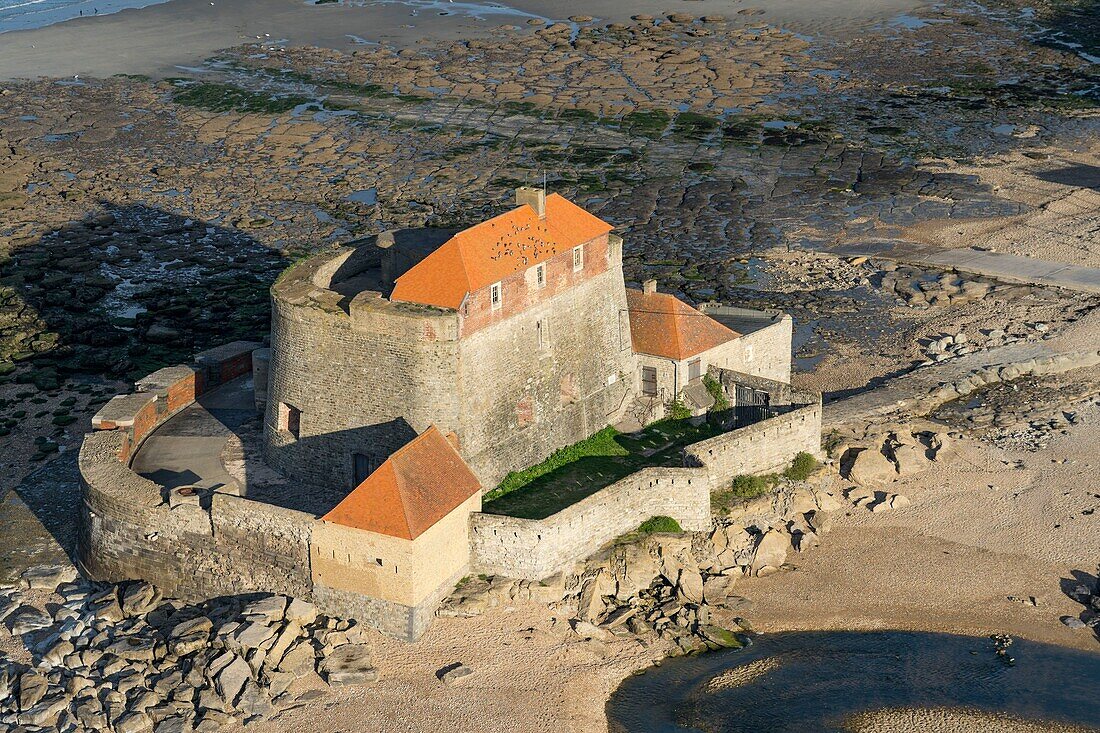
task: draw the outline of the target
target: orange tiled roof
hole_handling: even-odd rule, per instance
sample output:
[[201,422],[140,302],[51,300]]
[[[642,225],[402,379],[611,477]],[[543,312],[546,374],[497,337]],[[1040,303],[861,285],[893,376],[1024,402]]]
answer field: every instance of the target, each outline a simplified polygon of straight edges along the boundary
[[686,359],[740,336],[739,334],[681,301],[672,295],[627,289],[627,295],[632,343],[635,352],[679,360]]
[[397,279],[390,299],[454,309],[459,307],[466,295],[611,231],[613,227],[558,194],[546,196],[546,217],[540,220],[534,209],[526,204],[458,233]]
[[392,455],[322,519],[337,524],[410,540],[414,539],[480,490],[481,485],[450,441],[434,425]]

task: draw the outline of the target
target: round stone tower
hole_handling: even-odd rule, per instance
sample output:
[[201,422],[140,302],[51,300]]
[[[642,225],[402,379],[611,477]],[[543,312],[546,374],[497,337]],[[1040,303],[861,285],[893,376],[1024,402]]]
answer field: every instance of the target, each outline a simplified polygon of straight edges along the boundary
[[457,423],[457,401],[454,393],[458,323],[456,312],[388,300],[395,279],[454,234],[450,230],[418,229],[388,232],[309,259],[290,267],[272,287],[271,357],[264,429],[265,460],[290,479],[330,490],[351,490],[393,452],[434,423],[443,431]]

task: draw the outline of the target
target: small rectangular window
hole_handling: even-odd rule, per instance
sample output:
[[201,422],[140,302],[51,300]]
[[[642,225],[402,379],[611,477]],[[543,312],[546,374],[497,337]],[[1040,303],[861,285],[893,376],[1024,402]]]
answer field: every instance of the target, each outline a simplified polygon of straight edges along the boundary
[[582,246],[573,247],[573,267],[574,271],[580,271],[584,265],[584,261],[583,244]]
[[688,377],[689,381],[695,380],[701,378],[702,374],[702,366],[700,358],[696,358],[688,362]]
[[657,370],[655,367],[643,366],[641,369],[642,394],[646,396],[656,396],[658,391],[657,386]]
[[494,310],[501,308],[502,302],[501,283],[496,283],[490,286],[490,292],[491,308]]
[[540,289],[546,286],[546,282],[545,263],[536,265],[535,271],[536,277],[536,286]]
[[536,322],[537,344],[540,349],[549,349],[550,345],[550,340],[549,325],[547,320],[541,320]]
[[279,424],[279,429],[290,433],[296,439],[300,439],[301,412],[299,409],[285,403],[280,403],[278,416]]

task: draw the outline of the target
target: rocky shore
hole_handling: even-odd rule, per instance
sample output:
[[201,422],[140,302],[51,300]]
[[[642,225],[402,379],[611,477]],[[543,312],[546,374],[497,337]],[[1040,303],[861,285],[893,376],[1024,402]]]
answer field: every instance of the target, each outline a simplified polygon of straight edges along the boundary
[[236,718],[247,723],[264,719],[323,696],[330,686],[367,683],[377,679],[366,631],[355,623],[320,616],[311,603],[277,596],[251,601],[236,599],[192,605],[164,598],[156,588],[144,582],[105,586],[76,579],[74,572],[56,568],[40,568],[23,576],[28,590],[56,592],[62,602],[39,604],[18,588],[0,592],[0,619],[23,645],[23,654],[0,659],[0,721],[9,731],[112,731],[116,733],[218,731]]

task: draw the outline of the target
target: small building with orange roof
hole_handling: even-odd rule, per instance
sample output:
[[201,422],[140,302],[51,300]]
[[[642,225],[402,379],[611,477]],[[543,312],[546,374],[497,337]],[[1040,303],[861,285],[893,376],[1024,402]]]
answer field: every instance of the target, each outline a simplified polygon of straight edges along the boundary
[[328,607],[338,607],[351,617],[372,618],[375,625],[396,637],[415,639],[426,629],[438,604],[469,569],[469,515],[481,509],[481,484],[464,461],[451,440],[433,425],[383,462],[315,526],[311,542],[311,568],[315,597]]
[[647,280],[641,290],[627,289],[627,297],[632,346],[638,361],[638,394],[641,399],[650,399],[663,406],[672,399],[684,399],[688,408],[698,411],[708,406],[706,393],[699,384],[709,368],[715,367],[785,383],[790,381],[791,318],[782,314],[741,309],[741,318],[725,317],[720,320],[685,303],[673,295],[658,292],[656,280]]

